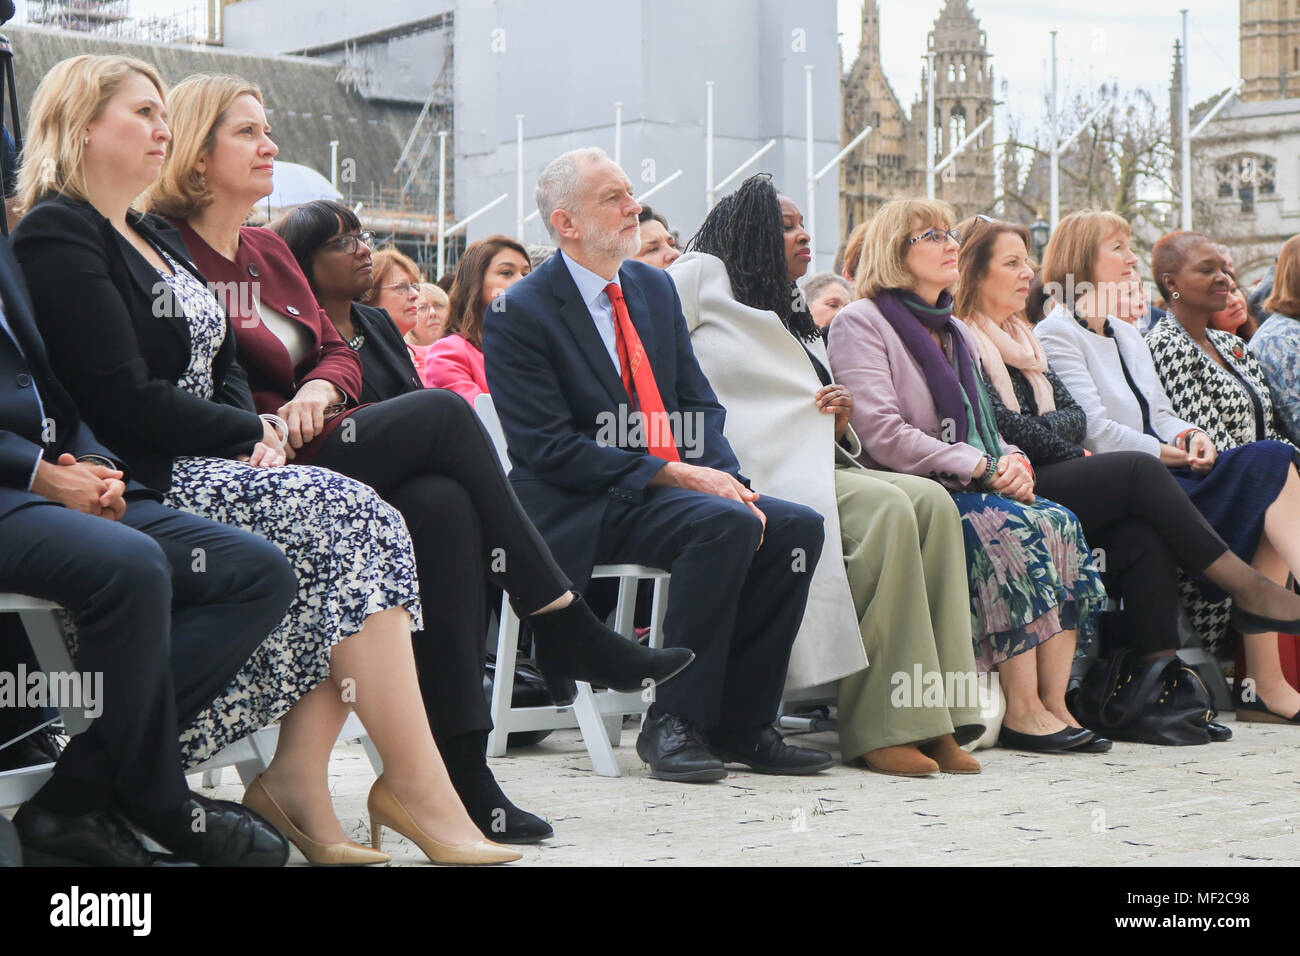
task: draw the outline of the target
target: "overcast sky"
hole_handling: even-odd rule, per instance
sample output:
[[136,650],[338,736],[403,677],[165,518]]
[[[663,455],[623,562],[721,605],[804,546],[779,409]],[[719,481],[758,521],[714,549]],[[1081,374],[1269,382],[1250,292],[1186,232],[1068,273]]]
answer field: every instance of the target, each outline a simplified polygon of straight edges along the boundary
[[[1005,101],[1007,111],[1023,116],[1026,130],[1038,126],[1050,84],[1050,30],[1058,30],[1059,83],[1063,103],[1070,92],[1114,79],[1122,91],[1143,87],[1155,94],[1162,105],[1168,102],[1174,40],[1181,38],[1180,8],[1189,9],[1191,100],[1196,103],[1230,86],[1239,75],[1238,0],[968,0],[987,35],[997,85],[994,95]],[[947,0],[880,0],[883,67],[905,110],[919,93],[926,36]],[[862,0],[836,0],[846,69],[856,56],[860,40]]]

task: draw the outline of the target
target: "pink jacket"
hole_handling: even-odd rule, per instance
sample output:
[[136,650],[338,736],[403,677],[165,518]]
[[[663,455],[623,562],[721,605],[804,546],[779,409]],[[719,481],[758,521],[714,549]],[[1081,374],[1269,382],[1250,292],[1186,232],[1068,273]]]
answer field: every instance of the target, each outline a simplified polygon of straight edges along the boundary
[[[851,391],[855,402],[850,424],[861,441],[863,452],[858,459],[864,466],[931,478],[954,490],[969,489],[970,477],[983,454],[971,444],[952,444],[942,438],[943,428],[922,371],[893,328],[870,299],[860,299],[845,307],[830,325],[828,348],[833,377]],[[972,334],[960,320],[955,321],[977,366],[981,356]],[[1016,454],[1020,449],[1003,441],[1003,454]]]
[[459,394],[472,406],[479,394],[489,393],[488,386],[486,382],[483,353],[459,334],[451,334],[433,343],[427,350],[422,376],[425,386],[431,388],[446,388]]

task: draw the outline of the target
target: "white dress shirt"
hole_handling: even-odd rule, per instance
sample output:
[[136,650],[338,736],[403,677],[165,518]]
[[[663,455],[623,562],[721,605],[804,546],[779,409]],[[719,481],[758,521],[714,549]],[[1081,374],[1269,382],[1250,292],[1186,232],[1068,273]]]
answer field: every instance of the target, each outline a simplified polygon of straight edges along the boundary
[[[587,306],[597,330],[609,354],[616,373],[621,374],[621,366],[618,354],[614,315],[611,302],[605,290],[610,281],[587,269],[566,256],[561,252],[557,251],[573,278],[583,300]],[[617,274],[612,281],[621,288]]]

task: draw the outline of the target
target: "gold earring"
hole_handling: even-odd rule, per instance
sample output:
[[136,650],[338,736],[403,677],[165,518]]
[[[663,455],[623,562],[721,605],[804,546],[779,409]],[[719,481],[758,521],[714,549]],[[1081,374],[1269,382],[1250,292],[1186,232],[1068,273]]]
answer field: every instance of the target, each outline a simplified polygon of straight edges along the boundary
[[88,146],[90,141],[89,137],[84,137],[83,140],[83,146]]

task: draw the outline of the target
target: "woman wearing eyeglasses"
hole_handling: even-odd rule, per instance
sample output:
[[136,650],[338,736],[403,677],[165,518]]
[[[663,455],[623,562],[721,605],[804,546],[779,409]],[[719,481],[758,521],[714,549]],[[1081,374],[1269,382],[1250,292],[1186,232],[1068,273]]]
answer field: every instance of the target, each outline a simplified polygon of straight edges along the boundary
[[[289,423],[289,447],[299,463],[309,462],[364,481],[400,511],[410,531],[428,628],[412,637],[428,722],[456,789],[475,823],[496,841],[527,843],[549,837],[551,826],[509,802],[486,765],[485,750],[491,723],[482,689],[484,642],[482,579],[494,557],[506,556],[499,578],[518,613],[531,623],[539,667],[559,700],[577,679],[625,690],[668,679],[691,660],[689,650],[644,648],[605,628],[570,587],[540,535],[527,518],[503,473],[491,440],[468,405],[446,390],[421,388],[396,329],[391,328],[392,361],[406,364],[405,374],[391,379],[372,373],[384,363],[361,361],[336,328],[376,336],[358,345],[362,356],[389,334],[363,333],[352,301],[371,287],[371,255],[352,210],[334,203],[308,202],[276,224],[295,241],[293,250],[272,230],[241,226],[249,209],[272,189],[270,176],[260,172],[277,152],[257,88],[234,76],[198,75],[179,83],[166,97],[173,137],[159,178],[146,197],[150,207],[176,225],[200,270],[224,295],[259,410],[280,410]],[[355,407],[368,386],[379,402]]]
[[414,365],[427,386],[424,374],[426,353],[443,335],[448,320],[450,300],[447,292],[433,283],[423,282],[419,286],[419,301],[415,326],[403,337]]
[[929,477],[947,486],[962,517],[976,662],[981,671],[997,669],[1007,706],[999,741],[1006,747],[1038,751],[1102,751],[1111,744],[1077,725],[1064,700],[1076,643],[1076,631],[1104,601],[1105,593],[1077,519],[1070,511],[1034,495],[1034,474],[1020,449],[1003,442],[982,377],[978,348],[968,328],[953,316],[950,289],[958,279],[958,234],[951,231],[952,213],[946,204],[922,200],[899,200],[884,204],[867,227],[856,282],[857,300],[844,308],[831,326],[828,349],[834,377],[858,397],[850,420],[863,446],[858,461],[867,467]]

